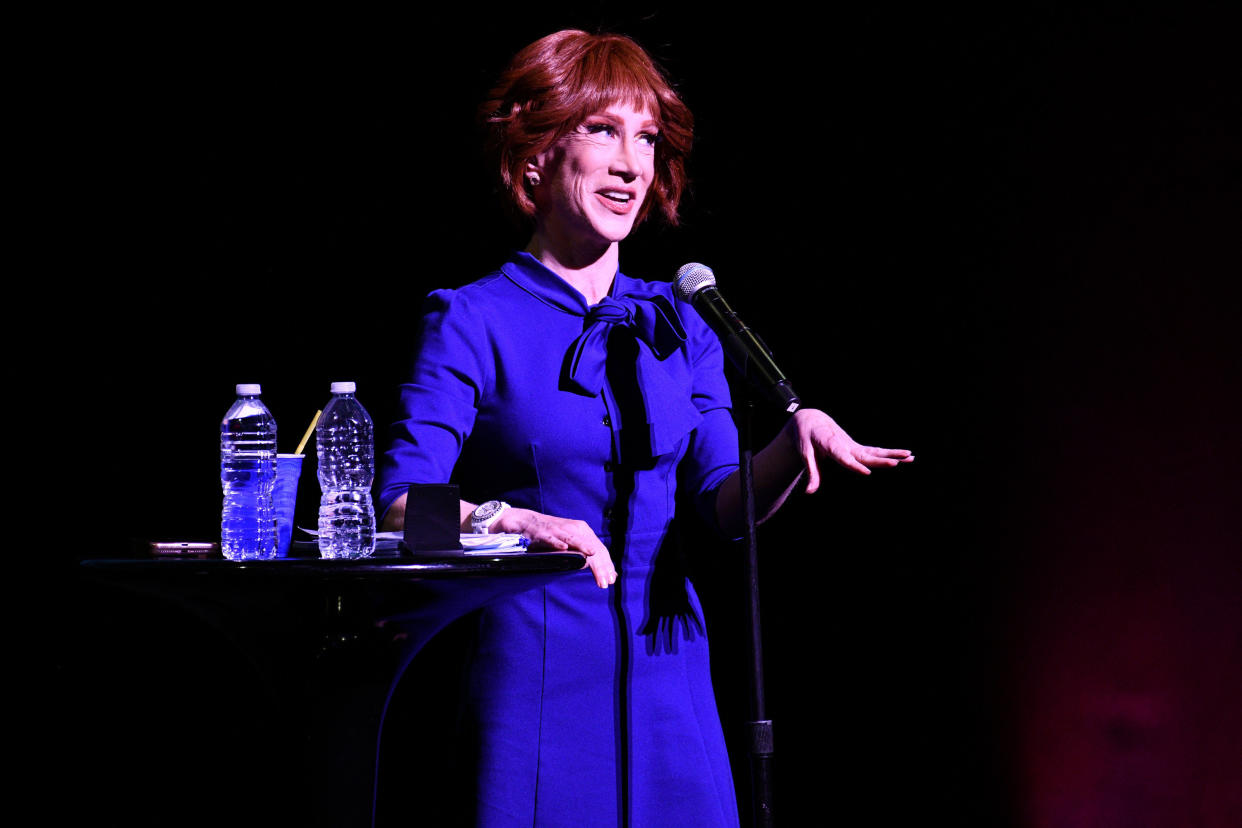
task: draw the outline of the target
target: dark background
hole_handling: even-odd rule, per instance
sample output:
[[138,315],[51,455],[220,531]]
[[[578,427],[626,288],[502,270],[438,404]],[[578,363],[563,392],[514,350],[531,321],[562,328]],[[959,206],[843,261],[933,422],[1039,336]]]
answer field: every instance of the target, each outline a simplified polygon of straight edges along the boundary
[[[819,24],[777,5],[757,16],[578,3],[570,10],[438,11],[435,20],[317,14],[271,19],[201,15],[81,18],[53,27],[32,72],[49,92],[38,97],[38,205],[54,230],[42,266],[30,272],[67,332],[46,347],[69,376],[53,403],[62,423],[53,469],[120,466],[74,513],[99,541],[55,556],[65,586],[79,557],[140,555],[149,540],[218,539],[218,425],[238,382],[260,382],[290,452],[337,379],[353,379],[380,429],[391,417],[422,294],[477,279],[524,239],[502,217],[471,128],[473,108],[502,64],[523,44],[560,27],[602,28],[631,34],[661,62],[698,118],[692,180],[679,229],[647,224],[622,246],[626,273],[669,280],[684,261],[705,261],[808,401],[827,409],[860,441],[915,450],[917,463],[865,479],[830,470],[820,495],[795,499],[761,534],[769,711],[775,722],[778,814],[823,813],[825,823],[890,825],[935,816],[960,825],[1222,825],[1242,808],[1237,745],[1242,738],[1242,558],[1238,555],[1240,178],[1237,22],[1217,10],[1092,11],[1065,4],[966,11],[831,10]],[[144,673],[136,655],[115,654],[117,631],[142,625],[141,611],[76,593],[50,683],[123,708],[146,681],[209,703],[227,661],[202,632]],[[712,629],[722,717],[733,740],[745,715],[739,548],[692,542]],[[106,779],[167,778],[150,752],[176,742],[136,726],[114,745],[66,728],[61,739]],[[230,746],[202,728],[193,767],[228,766]],[[317,493],[312,453],[302,483],[298,522],[312,526]],[[418,748],[393,747],[395,775]],[[390,809],[418,808],[393,784]],[[734,754],[740,794],[746,795],[745,756]],[[763,412],[758,431],[769,436],[780,422]],[[392,730],[419,716],[398,706]],[[64,473],[48,489],[63,509]]]

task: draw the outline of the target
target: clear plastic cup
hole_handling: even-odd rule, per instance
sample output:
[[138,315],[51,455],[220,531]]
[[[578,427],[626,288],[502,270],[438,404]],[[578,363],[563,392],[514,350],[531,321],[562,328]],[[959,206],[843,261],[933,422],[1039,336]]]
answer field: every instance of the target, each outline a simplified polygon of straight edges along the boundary
[[288,556],[290,548],[296,509],[298,484],[302,471],[305,454],[277,454],[277,471],[273,499],[276,516],[277,530],[277,542],[276,557],[283,558]]

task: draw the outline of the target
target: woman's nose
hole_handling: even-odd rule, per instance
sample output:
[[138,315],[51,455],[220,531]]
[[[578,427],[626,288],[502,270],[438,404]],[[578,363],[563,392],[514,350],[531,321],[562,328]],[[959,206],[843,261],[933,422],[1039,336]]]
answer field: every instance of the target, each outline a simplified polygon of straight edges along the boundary
[[611,172],[621,177],[628,182],[637,177],[639,173],[638,159],[634,148],[629,140],[618,141],[618,148],[613,160]]

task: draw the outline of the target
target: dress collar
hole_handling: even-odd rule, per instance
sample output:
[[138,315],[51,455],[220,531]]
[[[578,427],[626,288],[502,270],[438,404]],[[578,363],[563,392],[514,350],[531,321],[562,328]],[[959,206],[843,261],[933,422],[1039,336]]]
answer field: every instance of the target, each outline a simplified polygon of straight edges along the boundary
[[[541,302],[560,311],[584,317],[590,309],[584,295],[563,278],[549,269],[528,252],[518,251],[501,268],[501,272],[520,288]],[[608,296],[615,296],[621,275],[619,270],[614,277]]]

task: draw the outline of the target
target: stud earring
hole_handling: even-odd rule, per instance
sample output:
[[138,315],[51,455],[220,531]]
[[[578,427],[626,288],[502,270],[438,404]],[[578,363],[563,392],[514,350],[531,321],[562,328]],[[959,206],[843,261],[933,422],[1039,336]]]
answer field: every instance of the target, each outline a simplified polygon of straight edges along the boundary
[[540,177],[538,173],[533,171],[527,174],[527,179],[529,183],[532,187],[539,185],[541,181]]

